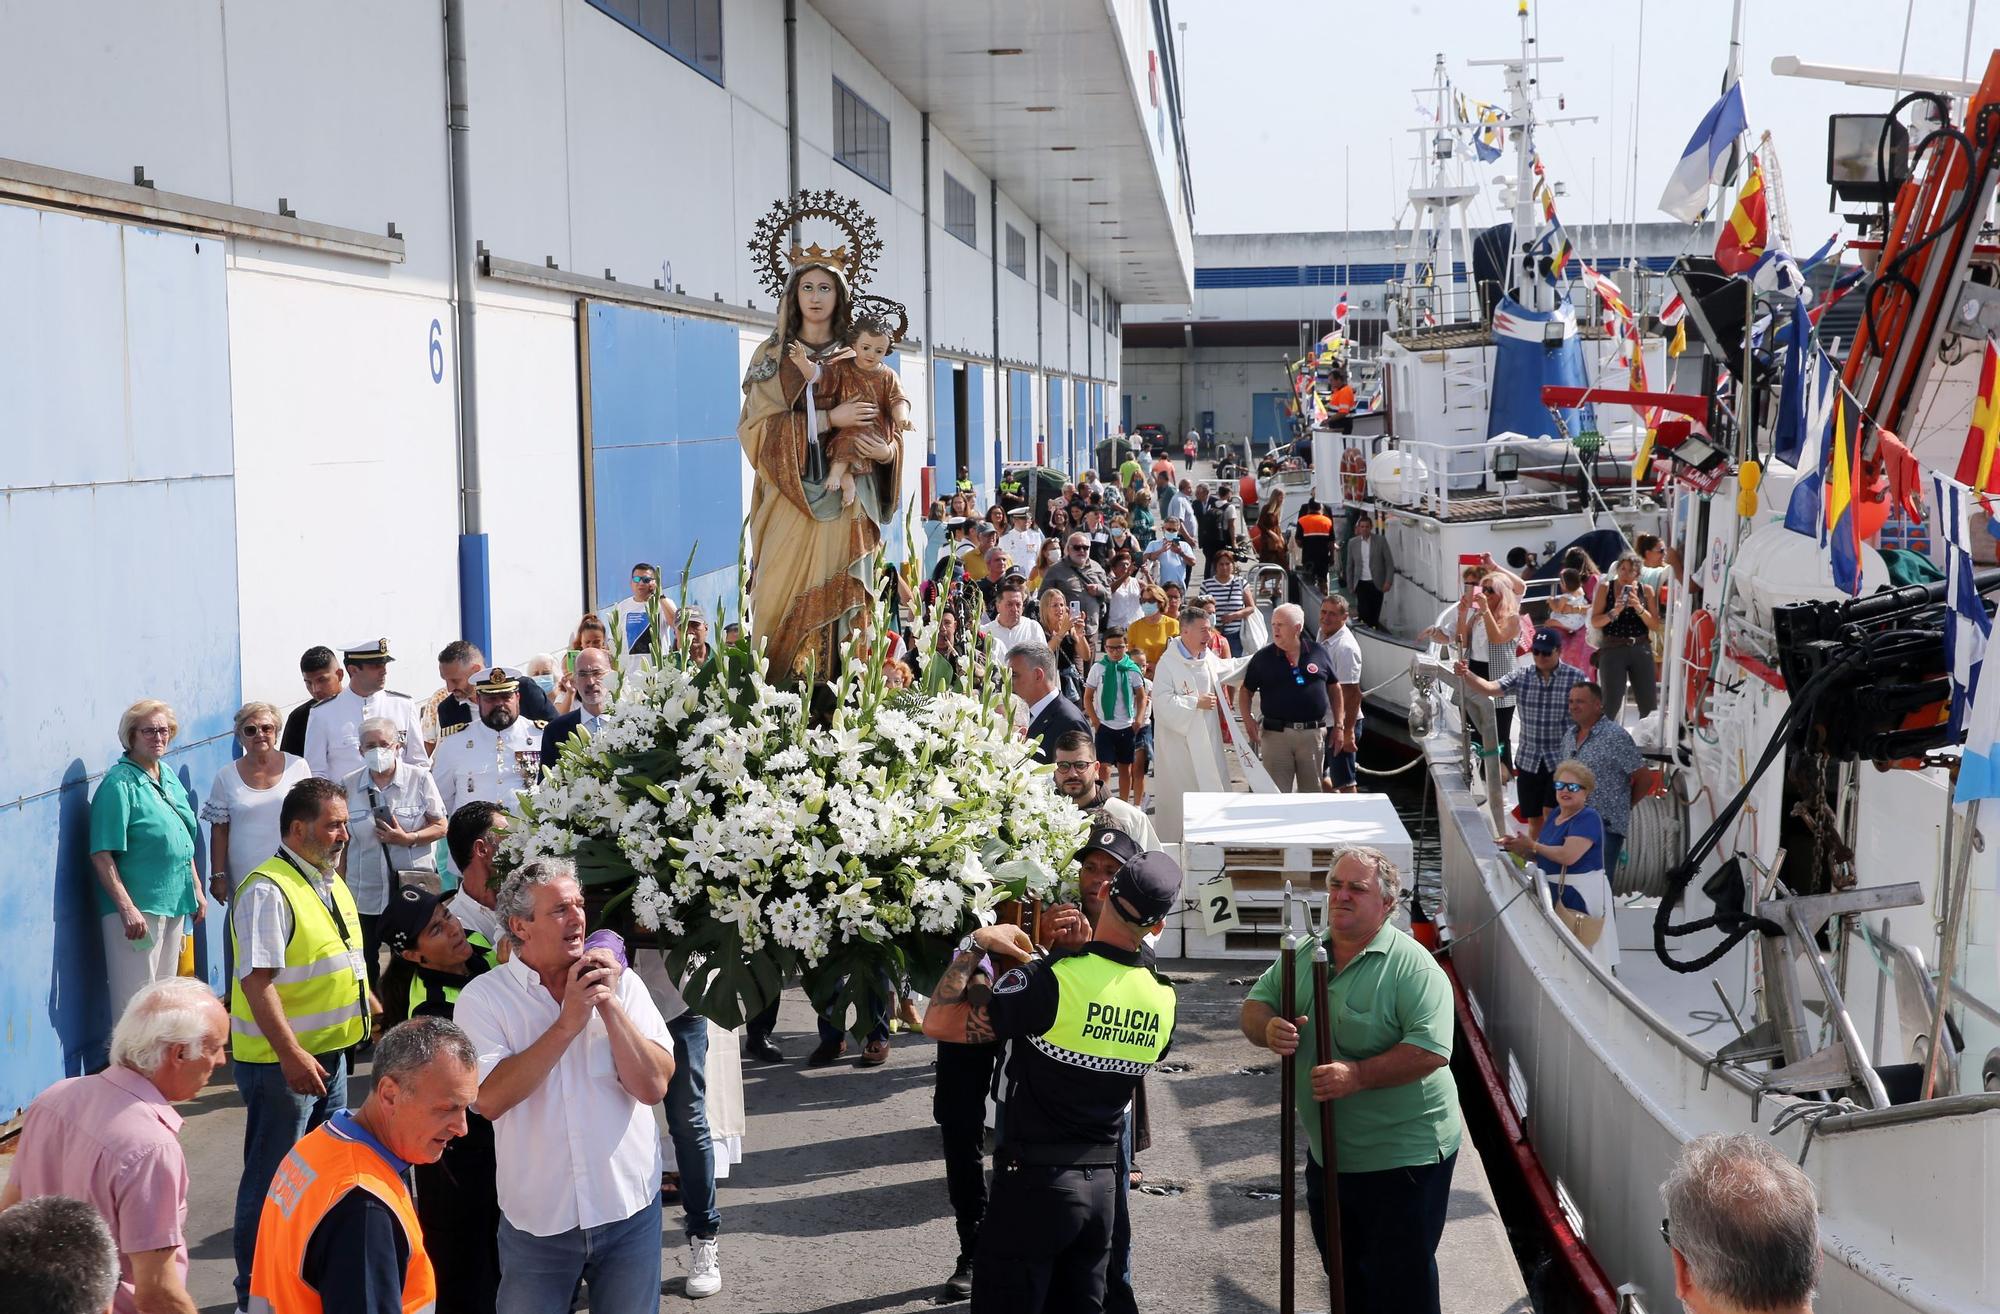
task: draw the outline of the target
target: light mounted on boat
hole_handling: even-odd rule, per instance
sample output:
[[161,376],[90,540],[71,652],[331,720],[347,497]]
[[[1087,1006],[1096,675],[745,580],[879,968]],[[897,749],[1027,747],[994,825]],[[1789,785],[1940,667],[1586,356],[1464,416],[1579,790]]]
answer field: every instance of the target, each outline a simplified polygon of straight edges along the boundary
[[1492,459],[1492,476],[1495,481],[1501,483],[1517,482],[1520,477],[1520,453],[1510,450],[1502,450],[1494,453]]
[[1559,348],[1564,342],[1566,335],[1565,330],[1566,326],[1562,320],[1553,317],[1543,324],[1542,341],[1545,349]]

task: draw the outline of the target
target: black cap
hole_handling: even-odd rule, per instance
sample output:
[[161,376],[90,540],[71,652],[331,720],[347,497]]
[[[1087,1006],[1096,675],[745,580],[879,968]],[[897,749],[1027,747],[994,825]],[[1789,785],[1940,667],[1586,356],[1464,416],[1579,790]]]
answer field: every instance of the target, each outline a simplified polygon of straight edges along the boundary
[[1128,863],[1142,852],[1138,843],[1122,829],[1107,821],[1099,820],[1093,826],[1085,845],[1075,855],[1078,861],[1093,851],[1106,853],[1117,859],[1121,865]]
[[441,897],[415,885],[407,885],[400,888],[382,914],[380,925],[381,938],[394,954],[413,949],[432,917]]
[[1149,926],[1161,920],[1179,904],[1184,875],[1178,863],[1164,852],[1142,852],[1127,862],[1113,878],[1109,894],[1110,902],[1122,917],[1135,926]]

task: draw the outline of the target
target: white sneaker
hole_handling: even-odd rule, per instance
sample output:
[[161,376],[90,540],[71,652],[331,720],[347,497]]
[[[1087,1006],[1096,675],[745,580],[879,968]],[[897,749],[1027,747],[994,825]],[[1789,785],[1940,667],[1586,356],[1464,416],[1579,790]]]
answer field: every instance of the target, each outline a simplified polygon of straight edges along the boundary
[[718,1293],[722,1287],[722,1277],[719,1262],[717,1238],[696,1238],[689,1239],[689,1272],[685,1287],[685,1295],[692,1299],[705,1297]]

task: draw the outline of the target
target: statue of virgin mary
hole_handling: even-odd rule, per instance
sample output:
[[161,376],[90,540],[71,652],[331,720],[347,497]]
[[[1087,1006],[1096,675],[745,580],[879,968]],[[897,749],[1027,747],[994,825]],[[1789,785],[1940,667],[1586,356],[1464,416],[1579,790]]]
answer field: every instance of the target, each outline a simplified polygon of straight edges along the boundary
[[[848,338],[858,294],[881,248],[872,223],[854,203],[829,192],[809,192],[775,206],[760,224],[749,246],[759,255],[767,286],[779,297],[777,329],[756,348],[745,375],[738,438],[755,475],[750,515],[752,566],[750,597],[752,633],[764,641],[770,673],[776,678],[833,668],[843,639],[870,607],[882,530],[900,510],[901,442],[894,439],[866,440],[863,452],[874,468],[856,476],[853,505],[844,505],[840,489],[827,480],[827,449],[833,428],[873,427],[880,418],[872,401],[842,401],[824,408],[816,403],[814,383],[829,367],[852,356]],[[842,229],[849,241],[831,250],[793,245],[781,257],[778,243],[805,218],[825,218]]]

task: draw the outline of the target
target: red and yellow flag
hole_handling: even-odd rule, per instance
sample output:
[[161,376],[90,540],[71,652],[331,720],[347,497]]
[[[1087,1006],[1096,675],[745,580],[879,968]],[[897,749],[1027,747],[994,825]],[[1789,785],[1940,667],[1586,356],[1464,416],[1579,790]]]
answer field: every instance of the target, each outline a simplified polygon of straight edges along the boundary
[[1763,172],[1754,152],[1750,158],[1748,174],[1729,219],[1722,225],[1714,257],[1724,273],[1734,275],[1748,271],[1764,253],[1769,241],[1768,215]]
[[1986,346],[1978,388],[1974,400],[1970,426],[1955,476],[1956,480],[1980,493],[2000,491],[2000,351],[1990,339]]

